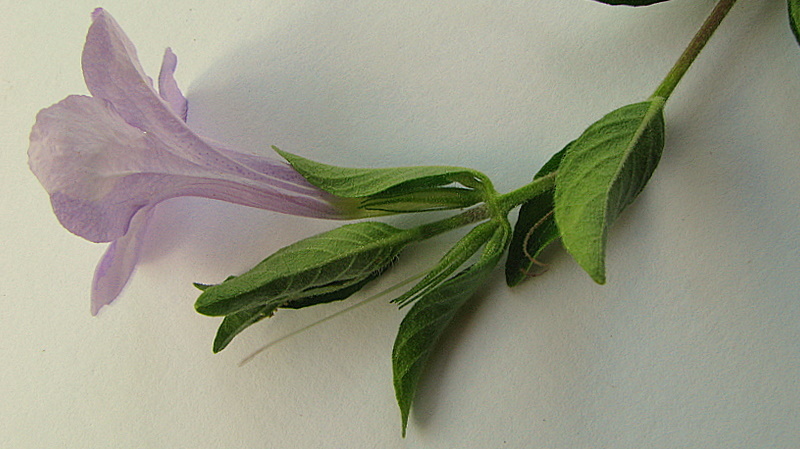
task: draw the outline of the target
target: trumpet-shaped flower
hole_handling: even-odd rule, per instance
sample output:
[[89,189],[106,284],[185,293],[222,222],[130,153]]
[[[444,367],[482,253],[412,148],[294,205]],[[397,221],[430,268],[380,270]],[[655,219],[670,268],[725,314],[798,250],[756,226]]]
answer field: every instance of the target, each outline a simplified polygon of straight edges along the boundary
[[62,225],[70,231],[93,242],[112,242],[96,268],[92,289],[92,314],[113,301],[125,286],[136,265],[148,222],[156,205],[167,199],[182,196],[198,196],[295,215],[322,218],[356,218],[360,216],[355,201],[335,197],[311,185],[286,163],[264,157],[235,152],[196,134],[185,124],[187,104],[173,77],[177,59],[169,49],[164,54],[157,90],[142,70],[133,45],[113,18],[102,9],[96,9],[81,58],[84,77],[91,96],[72,95],[39,113],[30,135],[29,166],[50,195],[54,211]]

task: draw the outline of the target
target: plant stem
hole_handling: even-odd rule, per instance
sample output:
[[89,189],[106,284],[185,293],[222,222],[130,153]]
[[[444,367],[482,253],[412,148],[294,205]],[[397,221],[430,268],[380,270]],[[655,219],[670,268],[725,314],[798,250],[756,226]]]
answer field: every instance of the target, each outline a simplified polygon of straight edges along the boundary
[[424,224],[410,230],[416,235],[413,240],[418,241],[424,240],[454,229],[484,220],[491,216],[491,211],[487,204],[482,204],[465,211],[457,215],[433,222]]
[[512,209],[554,187],[555,183],[556,171],[547,175],[537,178],[524,186],[508,193],[497,196],[480,205],[467,210],[457,215],[433,222],[424,224],[408,230],[414,234],[413,240],[418,241],[425,240],[445,232],[452,230],[496,216],[505,217]]
[[[414,235],[413,240],[420,241],[433,237],[442,233],[493,217],[507,215],[510,210],[554,187],[557,172],[553,172],[535,179],[529,184],[505,194],[495,196],[481,205],[472,208],[452,217],[421,225],[410,230]],[[715,31],[736,2],[736,0],[719,0],[712,11],[670,71],[655,91],[652,97],[660,97],[666,100],[671,95],[675,88]],[[489,190],[494,191],[490,183],[485,179]]]
[[544,176],[535,179],[530,183],[522,187],[500,196],[496,200],[497,206],[501,213],[506,214],[515,207],[535,197],[548,190],[552,189],[555,185],[557,170]]
[[662,97],[666,100],[671,94],[684,75],[711,37],[727,14],[736,2],[736,0],[720,0],[691,41],[670,71],[652,95]]

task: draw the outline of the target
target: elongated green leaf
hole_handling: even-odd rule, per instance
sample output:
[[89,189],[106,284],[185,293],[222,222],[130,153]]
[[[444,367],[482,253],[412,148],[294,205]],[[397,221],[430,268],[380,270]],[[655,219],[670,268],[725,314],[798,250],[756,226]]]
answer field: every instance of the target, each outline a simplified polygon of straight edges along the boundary
[[392,355],[395,392],[402,418],[402,434],[405,435],[409,414],[420,376],[434,346],[457,312],[485,281],[498,261],[507,245],[511,227],[506,224],[494,223],[496,227],[494,234],[486,244],[480,259],[474,264],[427,292],[415,303],[401,323],[395,343]]
[[224,349],[232,340],[232,339],[246,328],[265,318],[272,316],[277,308],[276,303],[262,306],[251,308],[226,316],[218,329],[213,345],[213,352],[217,353]]
[[639,6],[644,6],[664,2],[669,0],[595,0],[595,1],[611,5],[616,5]]
[[298,309],[316,305],[338,301],[346,299],[361,289],[368,283],[376,278],[384,272],[388,266],[385,266],[373,272],[361,281],[338,290],[326,293],[290,300],[280,306],[281,308]]
[[406,244],[414,238],[414,234],[380,222],[362,222],[344,226],[300,241],[281,249],[247,272],[220,284],[205,288],[195,304],[196,310],[203,314],[215,316],[229,315],[258,306],[275,305],[279,307],[303,299],[338,292],[358,284],[388,266]]
[[569,148],[561,162],[556,180],[555,196],[555,218],[563,243],[567,250],[595,281],[601,284],[605,282],[605,250],[607,230],[622,210],[635,199],[644,187],[659,162],[664,143],[663,98],[656,97],[648,101],[625,106],[610,113],[589,127]]
[[498,225],[494,222],[485,222],[475,227],[457,242],[427,274],[420,282],[400,296],[391,301],[399,304],[402,307],[414,301],[443,281],[459,268],[482,247],[495,232]]
[[302,175],[312,184],[334,195],[349,198],[358,198],[371,196],[404,185],[413,191],[427,189],[450,184],[457,182],[471,188],[479,187],[484,176],[477,171],[460,167],[434,166],[388,168],[373,169],[340,167],[319,163],[272,147],[284,158]]
[[800,0],[788,0],[788,11],[790,23],[791,28],[796,40],[800,45]]
[[362,198],[361,209],[391,212],[412,212],[461,208],[467,207],[484,200],[484,184],[486,176],[477,171],[458,167],[432,166],[370,169],[339,167],[316,162],[273,148],[284,158],[304,177],[312,184],[336,196],[347,198]]
[[329,302],[343,300],[355,293],[381,273],[379,270],[360,282],[334,292],[287,301],[282,305],[274,303],[251,308],[226,316],[218,329],[213,346],[213,353],[219,352],[227,346],[235,336],[251,325],[272,316],[278,307],[296,309]]
[[[526,202],[521,206],[509,248],[506,262],[505,271],[507,285],[512,287],[522,282],[530,271],[538,255],[550,244],[559,238],[559,233],[553,215],[554,204],[553,199],[553,191],[551,190],[543,193]],[[537,173],[533,179],[540,178],[556,171],[571,143],[551,157]]]

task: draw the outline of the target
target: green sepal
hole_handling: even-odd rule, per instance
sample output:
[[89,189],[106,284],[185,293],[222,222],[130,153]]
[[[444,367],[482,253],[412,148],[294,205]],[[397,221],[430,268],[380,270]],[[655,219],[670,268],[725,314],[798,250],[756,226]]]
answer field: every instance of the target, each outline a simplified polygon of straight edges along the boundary
[[284,158],[307,180],[320,189],[339,197],[361,199],[360,209],[393,213],[414,212],[466,208],[486,199],[485,186],[488,180],[485,175],[477,171],[465,168],[442,166],[432,166],[371,169],[339,167],[313,161],[272,147]]
[[491,222],[495,227],[493,234],[486,244],[479,260],[449,279],[424,293],[413,305],[401,323],[394,345],[392,359],[394,384],[396,397],[401,414],[403,436],[405,436],[410,410],[423,369],[436,343],[457,312],[484,283],[499,260],[508,243],[510,228],[507,223]]
[[[554,217],[553,190],[548,190],[526,202],[521,206],[509,247],[505,268],[506,284],[512,288],[526,279],[538,255],[549,245],[560,237]],[[552,173],[558,169],[561,161],[568,148],[572,142],[555,154],[544,164],[533,178],[537,179]]]
[[418,299],[431,289],[434,288],[452,274],[480,249],[495,232],[497,228],[497,223],[492,221],[479,224],[471,230],[454,245],[426,275],[420,282],[400,296],[391,301],[403,307]]
[[274,305],[278,307],[307,298],[339,292],[358,284],[389,266],[402,249],[418,236],[412,231],[401,230],[380,222],[361,222],[344,226],[297,242],[279,250],[247,272],[220,284],[207,287],[196,301],[195,308],[200,313],[213,316],[229,315],[258,306]]
[[605,280],[605,251],[607,232],[610,226],[624,208],[634,200],[643,189],[659,162],[664,143],[663,97],[654,97],[647,101],[624,106],[612,112],[593,124],[570,146],[561,163],[557,174],[554,199],[555,205],[555,219],[565,248],[588,274],[598,283],[603,284]]

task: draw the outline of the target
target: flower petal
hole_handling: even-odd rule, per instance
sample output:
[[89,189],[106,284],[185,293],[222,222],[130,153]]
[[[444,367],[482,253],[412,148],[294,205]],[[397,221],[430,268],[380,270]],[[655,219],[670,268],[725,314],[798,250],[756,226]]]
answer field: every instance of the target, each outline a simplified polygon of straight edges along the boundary
[[170,48],[167,48],[163,58],[158,80],[158,86],[160,95],[170,106],[173,112],[181,118],[185,122],[187,118],[188,107],[188,103],[174,78],[174,74],[177,64],[177,58]]
[[[166,150],[181,158],[200,166],[244,178],[249,178],[258,181],[265,181],[265,175],[222,154],[193,132],[154,89],[151,82],[142,69],[137,57],[135,48],[124,32],[110,15],[99,7],[93,14],[93,22],[89,30],[82,57],[84,76],[87,86],[94,97],[101,98],[112,104],[114,109],[128,124],[145,132],[158,135]],[[166,74],[171,72],[171,61],[167,60]]]
[[110,244],[97,266],[95,272],[92,286],[91,299],[91,315],[96,315],[102,307],[111,303],[117,298],[129,280],[138,262],[147,228],[153,209],[149,207],[138,212],[132,219],[128,232],[123,236]]
[[323,218],[359,218],[364,216],[354,201],[337,198],[311,185],[286,163],[263,157],[236,152],[196,135],[185,124],[187,104],[173,77],[178,58],[167,48],[159,77],[159,94],[140,66],[133,45],[113,18],[99,7],[94,11],[82,58],[85,81],[93,97],[71,96],[39,112],[30,137],[29,166],[50,195],[55,214],[68,230],[93,242],[112,242],[97,267],[92,290],[92,314],[114,300],[124,287],[136,266],[149,219],[155,206],[165,199],[180,196],[198,196],[296,215]]
[[179,158],[158,135],[142,131],[126,123],[106,101],[86,96],[72,96],[39,113],[30,137],[29,162],[31,169],[51,196],[54,211],[63,225],[72,232],[94,242],[112,241],[125,235],[132,217],[142,208],[176,196],[198,196],[295,215],[323,218],[348,218],[357,215],[355,206],[346,200],[337,199],[309,184],[285,163],[266,158],[233,152],[222,147],[214,151],[240,160],[242,164],[222,155],[258,178],[243,177],[201,166]]
[[[136,170],[146,169],[148,152],[144,142],[145,134],[125,123],[106,101],[84,96],[71,96],[51,107],[40,111],[31,133],[28,155],[30,168],[50,195],[55,212],[64,227],[82,237],[95,242],[111,241],[125,234],[132,216],[150,200],[146,198],[123,200],[124,190],[120,192],[122,174]],[[154,160],[154,165],[165,165]]]
[[93,21],[88,33],[82,56],[82,65],[86,84],[93,96],[108,101],[127,123],[143,131],[158,134],[168,149],[177,156],[201,166],[212,168],[217,171],[258,179],[259,175],[221,155],[190,130],[186,124],[157,93],[139,63],[134,46],[110,14],[99,8],[93,14]]

